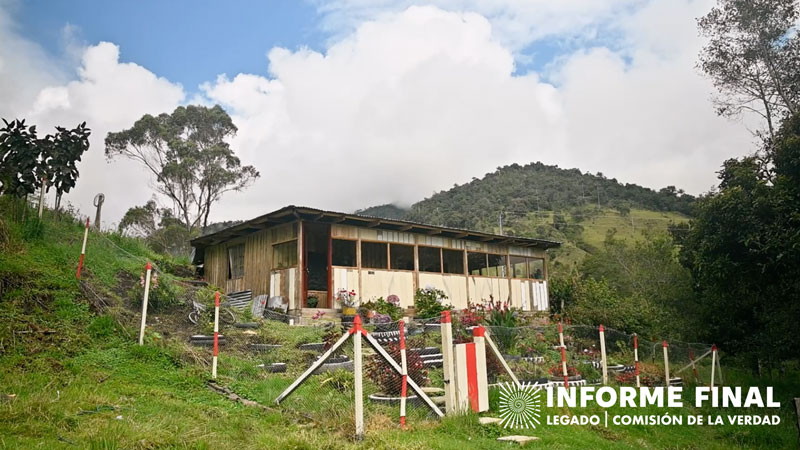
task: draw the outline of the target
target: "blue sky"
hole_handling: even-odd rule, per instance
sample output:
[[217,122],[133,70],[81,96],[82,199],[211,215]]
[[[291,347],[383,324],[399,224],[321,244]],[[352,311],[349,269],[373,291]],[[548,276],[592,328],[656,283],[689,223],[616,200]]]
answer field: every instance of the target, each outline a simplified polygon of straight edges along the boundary
[[21,31],[55,56],[63,53],[65,25],[73,25],[73,38],[81,42],[93,44],[103,41],[113,42],[121,47],[121,61],[137,63],[159,75],[180,83],[189,91],[196,91],[198,84],[215,79],[218,74],[225,73],[232,75],[243,73],[267,74],[266,51],[275,46],[297,49],[303,46],[318,50],[322,48],[326,36],[320,31],[318,14],[311,3],[293,0],[246,1],[241,0],[221,1],[200,0],[196,1],[106,1],[102,0],[50,1],[33,0],[21,2],[15,14]]
[[92,127],[91,148],[80,165],[81,181],[66,200],[87,211],[96,192],[106,194],[109,226],[131,206],[143,204],[153,197],[152,182],[134,161],[106,160],[103,150],[105,134],[126,129],[145,114],[165,113],[187,103],[220,104],[228,111],[239,130],[230,144],[244,163],[254,165],[263,175],[249,190],[229,195],[212,214],[212,221],[245,218],[292,203],[334,210],[351,210],[388,202],[407,204],[489,172],[501,165],[539,161],[607,176],[657,189],[673,184],[695,195],[710,189],[722,160],[752,151],[752,138],[743,124],[717,117],[709,100],[715,89],[694,68],[701,42],[694,19],[706,13],[716,0],[403,0],[213,1],[0,0],[0,117],[24,117],[44,130],[86,122]]

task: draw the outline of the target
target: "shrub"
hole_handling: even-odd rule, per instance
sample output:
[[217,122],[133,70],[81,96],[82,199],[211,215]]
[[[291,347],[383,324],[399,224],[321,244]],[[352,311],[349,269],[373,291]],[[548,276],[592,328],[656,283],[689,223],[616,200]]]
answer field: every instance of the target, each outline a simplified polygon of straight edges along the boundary
[[414,297],[415,313],[417,317],[425,319],[432,318],[438,318],[444,310],[451,310],[452,306],[444,304],[444,300],[448,299],[447,295],[442,291],[429,286],[424,289],[417,289]]
[[511,352],[515,345],[515,330],[513,329],[519,325],[519,314],[516,308],[510,307],[507,302],[494,301],[491,296],[486,308],[487,314],[484,320],[485,324],[490,327],[492,336],[503,352]]
[[[163,311],[179,303],[178,297],[174,287],[171,283],[164,279],[154,272],[151,276],[150,289],[148,299],[148,308],[154,312]],[[140,273],[140,281],[134,288],[134,292],[135,298],[140,299],[143,297],[145,281],[145,272]]]
[[[393,369],[394,368],[379,355],[376,355],[367,362],[366,367],[368,377],[381,388],[381,393],[394,396],[401,393],[402,376]],[[408,377],[414,380],[420,386],[425,386],[428,382],[428,373],[424,366],[423,361],[420,355],[414,352],[407,352],[407,369]],[[387,353],[399,364],[401,357],[399,343],[391,343],[383,347]],[[407,340],[407,347],[414,348],[424,346],[424,342],[416,340]]]

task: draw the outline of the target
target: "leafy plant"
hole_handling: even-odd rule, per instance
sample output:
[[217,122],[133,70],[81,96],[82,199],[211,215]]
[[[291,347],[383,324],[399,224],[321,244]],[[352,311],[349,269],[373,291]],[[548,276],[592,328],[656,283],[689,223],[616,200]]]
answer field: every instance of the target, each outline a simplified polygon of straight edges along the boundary
[[423,289],[417,289],[415,293],[414,300],[415,312],[417,317],[426,319],[431,318],[438,318],[443,311],[452,309],[451,305],[445,305],[444,301],[448,299],[447,295],[442,291],[432,287],[427,287]]

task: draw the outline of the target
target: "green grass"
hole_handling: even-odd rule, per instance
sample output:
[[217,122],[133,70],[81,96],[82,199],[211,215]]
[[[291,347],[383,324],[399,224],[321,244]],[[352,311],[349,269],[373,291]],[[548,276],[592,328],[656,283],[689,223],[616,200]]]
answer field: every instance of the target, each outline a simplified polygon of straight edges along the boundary
[[[136,240],[117,237],[117,243],[135,256],[128,255],[102,239],[90,237],[85,278],[111,305],[104,313],[97,313],[73,276],[83,230],[79,223],[46,222],[40,236],[24,237],[22,225],[4,224],[11,238],[0,245],[0,448],[184,449],[251,448],[386,448],[429,449],[500,448],[495,438],[513,433],[498,426],[480,426],[474,414],[435,420],[424,407],[410,407],[408,430],[397,427],[398,408],[365,403],[367,432],[363,441],[354,441],[352,374],[316,374],[279,407],[272,402],[316,355],[296,348],[299,343],[321,341],[324,329],[311,327],[293,327],[270,321],[252,336],[239,328],[222,330],[232,343],[221,352],[218,381],[244,397],[261,403],[265,408],[245,406],[208,389],[210,350],[188,347],[181,335],[171,328],[186,323],[183,308],[157,313],[144,346],[135,345],[138,301],[124,289],[125,276],[138,278],[144,259],[158,257]],[[623,427],[541,426],[535,430],[513,430],[514,434],[532,434],[542,439],[533,446],[553,448],[796,448],[797,440],[788,398],[800,388],[799,379],[755,379],[734,368],[725,367],[726,381],[740,385],[774,385],[783,407],[779,412],[784,422],[776,427],[702,426],[639,426]],[[281,349],[263,354],[247,354],[234,343],[244,341],[282,344]],[[255,367],[258,363],[291,361],[289,374],[269,374]],[[571,414],[603,414],[598,407],[581,410],[547,412]],[[687,407],[669,412],[681,415],[707,413]],[[364,392],[374,393],[379,389],[367,379]],[[648,408],[644,413],[663,414],[663,409]],[[497,412],[497,392],[493,392],[492,409]]]

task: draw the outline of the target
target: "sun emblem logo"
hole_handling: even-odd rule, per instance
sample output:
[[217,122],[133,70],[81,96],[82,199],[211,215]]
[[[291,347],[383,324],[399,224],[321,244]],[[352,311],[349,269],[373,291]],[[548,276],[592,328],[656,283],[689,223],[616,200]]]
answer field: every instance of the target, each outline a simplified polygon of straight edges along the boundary
[[501,424],[506,428],[536,428],[536,425],[541,424],[539,420],[541,412],[541,387],[536,383],[524,383],[520,385],[512,383],[501,384],[500,399],[500,410]]

